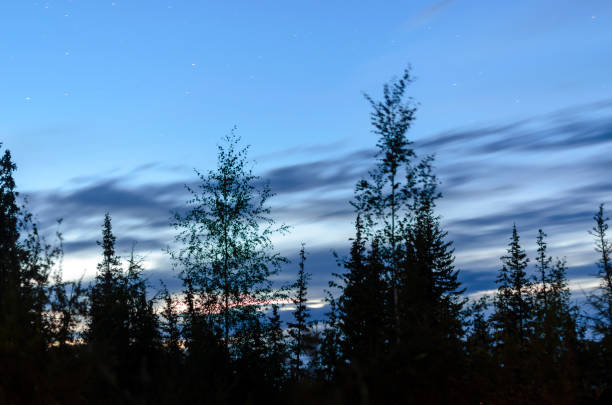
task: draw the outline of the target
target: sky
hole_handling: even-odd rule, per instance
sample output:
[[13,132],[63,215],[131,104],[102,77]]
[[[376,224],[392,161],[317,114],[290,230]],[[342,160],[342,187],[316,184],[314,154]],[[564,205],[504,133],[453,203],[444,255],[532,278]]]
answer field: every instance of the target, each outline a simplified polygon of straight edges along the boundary
[[[0,5],[0,142],[11,151],[18,166],[16,180],[46,234],[53,235],[57,218],[63,218],[66,254],[64,266],[67,278],[92,277],[99,255],[100,226],[106,210],[112,214],[120,253],[126,256],[133,243],[144,258],[150,280],[164,279],[172,289],[181,287],[164,249],[173,243],[174,230],[169,226],[171,211],[185,207],[185,186],[198,180],[193,171],[214,169],[217,142],[235,126],[255,163],[255,170],[278,193],[272,203],[275,219],[292,227],[291,234],[275,241],[280,252],[294,259],[303,241],[310,253],[306,269],[312,273],[311,299],[316,303],[337,267],[332,252],[346,255],[353,230],[353,213],[349,204],[355,183],[373,165],[376,139],[369,126],[369,106],[362,93],[378,98],[383,85],[410,65],[416,81],[407,90],[418,106],[416,120],[408,135],[419,155],[434,154],[444,196],[437,209],[456,249],[456,265],[469,295],[491,290],[514,222],[530,257],[534,257],[536,232],[541,226],[548,234],[552,255],[567,257],[572,285],[578,291],[593,285],[596,257],[588,230],[600,202],[612,205],[612,75],[612,5],[607,1],[382,1],[111,1],[1,1]],[[295,261],[282,272],[280,280],[292,280],[298,268]]]

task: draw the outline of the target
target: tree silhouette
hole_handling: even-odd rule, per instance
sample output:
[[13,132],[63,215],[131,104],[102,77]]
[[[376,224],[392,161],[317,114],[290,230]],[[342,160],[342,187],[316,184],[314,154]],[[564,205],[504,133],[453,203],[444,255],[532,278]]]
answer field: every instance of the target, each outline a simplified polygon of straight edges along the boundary
[[[228,354],[232,348],[231,342],[238,338],[237,334],[242,330],[241,325],[261,320],[260,306],[275,297],[269,278],[277,273],[286,259],[274,251],[271,236],[277,233],[287,232],[285,225],[277,226],[270,216],[268,201],[273,195],[268,185],[259,186],[259,180],[248,167],[247,154],[248,148],[238,149],[239,138],[233,132],[225,138],[225,145],[218,147],[217,168],[206,175],[197,172],[201,182],[196,189],[186,187],[192,197],[188,202],[189,212],[185,215],[176,214],[174,225],[179,232],[176,238],[177,242],[182,245],[179,251],[173,253],[173,258],[181,267],[183,278],[192,282],[194,298],[202,308],[202,312],[212,331],[221,330],[223,343]],[[231,356],[240,356],[239,352]]]
[[399,220],[406,215],[409,184],[412,170],[410,161],[414,154],[406,134],[412,123],[416,109],[411,99],[405,95],[407,86],[412,82],[409,69],[405,69],[400,79],[384,85],[382,101],[376,101],[366,94],[366,98],[372,106],[371,120],[374,134],[378,135],[377,148],[378,165],[369,174],[369,180],[362,180],[356,185],[354,206],[362,215],[365,230],[372,235],[376,234],[381,243],[380,248],[389,271],[392,296],[392,311],[394,319],[395,341],[399,342],[400,317],[399,308],[399,253],[397,248],[400,241],[399,232]]
[[[525,252],[521,247],[516,225],[513,225],[512,234],[508,245],[507,254],[501,257],[502,265],[497,278],[498,289],[494,304],[495,310],[493,317],[495,332],[495,352],[497,363],[501,367],[500,378],[509,381],[507,395],[517,401],[525,401],[532,393],[528,392],[525,385],[529,378],[527,373],[533,371],[528,367],[529,359],[527,354],[532,335],[532,326],[533,306],[531,292],[532,285],[525,271],[529,261]],[[525,388],[519,389],[524,384]]]
[[341,274],[342,294],[337,300],[339,326],[343,334],[342,347],[342,354],[354,367],[363,367],[364,371],[373,366],[388,349],[386,344],[391,318],[387,315],[389,301],[388,286],[385,280],[385,271],[378,238],[373,239],[371,250],[367,251],[363,225],[359,213],[355,221],[356,234],[352,244],[349,259],[344,263],[345,273]]
[[310,312],[307,306],[307,295],[308,281],[312,275],[304,271],[304,266],[306,258],[305,248],[303,243],[299,255],[300,259],[297,279],[293,285],[294,294],[291,299],[296,308],[293,312],[294,322],[288,323],[288,333],[291,338],[290,350],[292,355],[291,362],[291,369],[293,380],[299,380],[302,376],[302,371],[304,356],[307,349],[307,345],[308,335],[310,331]]

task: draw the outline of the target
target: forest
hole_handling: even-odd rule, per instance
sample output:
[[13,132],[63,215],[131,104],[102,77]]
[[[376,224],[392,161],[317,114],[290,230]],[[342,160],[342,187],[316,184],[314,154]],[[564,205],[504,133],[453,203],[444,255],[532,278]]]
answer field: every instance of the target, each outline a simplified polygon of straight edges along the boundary
[[[329,275],[325,320],[314,320],[307,305],[309,281],[308,246],[301,246],[295,282],[284,285],[272,282],[288,260],[276,250],[272,241],[290,231],[286,225],[277,223],[269,203],[275,192],[252,171],[247,149],[233,131],[218,146],[216,169],[198,173],[198,187],[186,186],[191,198],[169,219],[178,249],[167,249],[174,268],[168,270],[183,283],[181,291],[151,290],[142,261],[136,251],[126,258],[118,257],[111,213],[100,219],[99,258],[95,280],[63,280],[63,235],[41,235],[33,215],[20,197],[14,178],[16,166],[6,144],[0,166],[0,403],[5,404],[176,404],[567,404],[612,403],[612,244],[608,235],[608,220],[603,202],[594,201],[592,234],[600,284],[579,307],[573,299],[568,284],[566,259],[550,257],[545,229],[538,232],[536,257],[527,257],[518,231],[520,223],[509,229],[506,254],[499,258],[495,295],[469,299],[454,263],[454,246],[442,224],[436,204],[442,196],[433,156],[419,156],[408,136],[417,107],[408,94],[412,74],[409,69],[385,85],[380,100],[366,95],[377,152],[368,175],[356,184],[353,198],[354,230],[348,258],[337,257],[337,273]],[[292,320],[283,323],[279,311],[290,304]]]

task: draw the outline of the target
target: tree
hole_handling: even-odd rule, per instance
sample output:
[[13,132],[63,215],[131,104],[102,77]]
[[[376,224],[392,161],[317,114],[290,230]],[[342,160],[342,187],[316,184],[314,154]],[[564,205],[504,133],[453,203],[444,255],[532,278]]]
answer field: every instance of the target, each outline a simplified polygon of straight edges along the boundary
[[416,109],[411,99],[405,95],[406,88],[412,81],[409,69],[405,69],[400,79],[384,85],[382,101],[376,101],[366,94],[366,98],[372,106],[371,120],[374,134],[378,135],[377,149],[378,164],[369,174],[370,180],[362,180],[356,185],[354,206],[362,215],[368,234],[376,234],[381,243],[380,247],[384,258],[384,263],[389,272],[392,297],[392,312],[394,320],[395,341],[399,342],[400,319],[399,306],[399,284],[400,274],[398,245],[400,241],[399,232],[399,220],[407,215],[408,207],[406,203],[409,196],[410,182],[412,176],[411,159],[415,155],[406,134],[412,123]]
[[594,295],[590,297],[590,301],[597,313],[595,320],[595,328],[598,333],[605,337],[612,337],[612,244],[607,237],[607,233],[609,226],[607,222],[609,219],[604,212],[604,204],[601,204],[598,211],[593,218],[596,224],[589,233],[595,238],[595,249],[600,255],[598,263],[598,275],[600,279],[600,291],[598,295]]
[[0,342],[3,346],[10,347],[17,343],[14,339],[20,340],[24,336],[15,336],[14,334],[22,331],[25,325],[23,317],[25,314],[21,305],[21,269],[24,253],[23,249],[19,242],[20,236],[20,222],[23,214],[17,203],[18,194],[15,190],[15,182],[13,176],[16,166],[12,161],[10,151],[6,150],[0,162]]
[[576,308],[569,303],[571,295],[566,278],[566,259],[557,259],[554,263],[552,257],[548,256],[547,251],[546,234],[540,228],[537,238],[538,254],[536,258],[536,270],[538,274],[535,286],[535,303],[534,310],[536,318],[535,325],[536,329],[536,336],[546,341],[546,348],[542,352],[556,359],[560,358],[563,351],[567,350],[566,346],[571,340],[576,338]]
[[180,345],[181,343],[180,318],[178,313],[177,313],[175,300],[169,292],[166,286],[162,283],[163,288],[161,294],[161,298],[163,302],[163,306],[160,314],[163,321],[161,322],[160,327],[163,334],[163,344],[166,352],[171,360],[177,363],[182,353]]
[[225,138],[225,146],[218,146],[217,167],[206,175],[196,171],[201,182],[197,188],[186,187],[192,197],[188,202],[189,208],[186,215],[176,214],[174,224],[179,233],[175,239],[182,247],[171,255],[182,268],[182,277],[190,279],[201,304],[204,316],[209,320],[212,328],[221,330],[225,349],[229,353],[233,339],[240,329],[240,325],[262,317],[259,307],[271,301],[274,295],[269,277],[276,275],[285,259],[275,251],[270,237],[276,233],[285,233],[288,227],[282,225],[277,227],[270,215],[268,201],[273,195],[268,184],[260,185],[260,179],[248,168],[247,154],[248,148],[238,149],[239,138],[233,132]]
[[283,386],[286,379],[286,370],[288,355],[288,350],[280,317],[278,304],[272,304],[272,312],[268,319],[266,369],[268,382],[279,391]]
[[[390,331],[388,327],[391,320],[386,314],[389,307],[388,287],[385,278],[385,269],[381,252],[379,239],[375,238],[371,245],[371,249],[367,251],[363,225],[358,213],[355,224],[356,234],[352,244],[348,260],[344,262],[345,273],[339,275],[342,293],[337,301],[337,314],[340,328],[343,336],[342,345],[342,355],[355,367],[361,367],[365,370],[372,369],[373,364],[381,360],[381,356],[388,351],[386,340]],[[337,315],[332,311],[332,315]]]
[[498,293],[496,299],[496,316],[497,326],[501,334],[501,344],[507,344],[509,339],[515,339],[522,346],[528,337],[528,330],[531,313],[530,292],[531,284],[525,270],[529,261],[524,250],[520,247],[520,239],[515,225],[514,224],[507,254],[501,257],[503,265],[496,280],[498,287]]
[[493,319],[495,330],[495,354],[500,370],[501,379],[508,381],[507,387],[510,391],[505,394],[519,402],[524,401],[532,395],[527,389],[528,373],[533,371],[528,365],[530,360],[527,355],[531,335],[532,307],[531,292],[532,286],[525,271],[529,261],[520,244],[520,239],[515,225],[514,224],[507,251],[507,254],[501,257],[502,265],[497,278],[498,289],[494,304],[495,308]]
[[87,312],[86,292],[82,285],[82,278],[77,281],[65,282],[62,276],[64,251],[63,248],[63,235],[58,231],[57,234],[60,243],[59,250],[59,265],[53,274],[53,281],[50,291],[50,311],[53,317],[52,326],[52,332],[54,337],[52,343],[57,343],[61,349],[65,349],[70,345],[74,345],[76,339],[78,326],[83,322]]
[[154,310],[155,298],[147,298],[147,283],[141,274],[144,270],[142,266],[142,259],[136,258],[133,245],[127,264],[127,270],[123,278],[123,287],[127,302],[128,318],[129,358],[133,372],[131,385],[134,391],[138,391],[138,395],[146,396],[145,381],[151,378],[149,369],[154,369],[156,364],[159,360],[159,355],[161,351],[161,340],[159,320]]
[[596,223],[589,233],[595,238],[595,249],[600,255],[599,259],[597,263],[598,269],[598,276],[600,280],[599,290],[597,293],[591,294],[588,298],[591,305],[595,311],[595,315],[592,317],[595,332],[601,337],[598,350],[600,365],[598,374],[602,385],[605,391],[603,396],[609,400],[612,395],[612,355],[612,244],[609,240],[607,234],[609,227],[608,223],[609,219],[606,215],[604,209],[604,204],[600,204],[599,209],[593,218]]
[[46,244],[40,235],[31,215],[25,208],[18,205],[19,194],[16,189],[13,173],[17,167],[13,162],[10,150],[5,150],[0,162],[0,372],[2,376],[0,383],[0,401],[9,402],[41,402],[40,391],[34,391],[29,388],[45,385],[44,372],[47,364],[45,360],[46,349],[50,336],[49,320],[45,313],[48,308],[48,277],[57,255],[57,250]]
[[308,281],[311,277],[310,274],[305,272],[304,265],[306,258],[305,248],[303,243],[299,255],[300,259],[297,279],[293,285],[294,295],[291,299],[296,308],[293,314],[294,322],[288,323],[288,333],[292,340],[290,347],[292,357],[291,361],[292,367],[291,366],[292,375],[295,380],[300,380],[302,376],[303,357],[307,348],[307,339],[310,328],[310,321],[309,323],[310,313],[307,305],[307,295]]
[[537,368],[535,385],[539,386],[539,390],[544,400],[559,402],[576,397],[576,373],[575,356],[578,349],[577,345],[578,335],[576,324],[577,309],[570,304],[570,292],[566,277],[566,259],[558,259],[554,262],[547,252],[548,247],[545,239],[547,235],[540,228],[536,242],[537,246],[536,269],[537,275],[534,279],[535,298],[534,303],[534,340],[531,345],[530,356],[536,360],[539,367]]
[[420,317],[427,317],[430,324],[427,328],[441,338],[447,340],[451,336],[460,338],[462,332],[461,313],[464,302],[460,297],[464,290],[458,280],[459,271],[454,267],[454,250],[451,242],[446,241],[448,234],[440,225],[440,217],[435,214],[436,200],[442,197],[437,189],[438,181],[432,169],[432,157],[427,157],[416,167],[414,184],[411,193],[413,197],[411,205],[412,220],[403,224],[405,235],[402,278],[400,282],[403,292],[403,309],[408,317],[406,324],[408,329],[415,329],[415,314]]
[[95,282],[90,291],[89,328],[86,334],[88,341],[95,345],[100,345],[111,351],[111,357],[116,356],[116,360],[123,358],[129,343],[129,309],[124,276],[119,257],[115,253],[116,238],[113,233],[110,214],[106,212],[102,229],[103,240],[97,244],[102,247],[102,261],[98,264]]
[[401,349],[406,359],[407,367],[415,375],[413,380],[417,388],[431,397],[434,392],[442,403],[450,400],[457,388],[463,369],[463,316],[462,311],[465,300],[460,297],[464,292],[458,279],[458,271],[454,266],[454,250],[451,242],[447,241],[447,232],[442,229],[440,218],[435,212],[436,202],[442,195],[437,189],[438,181],[433,172],[432,157],[426,157],[415,167],[410,206],[411,216],[402,222],[403,243],[401,254],[399,287],[400,286]]
[[487,312],[490,306],[491,300],[489,296],[485,295],[470,303],[468,310],[469,321],[466,336],[465,346],[467,361],[467,391],[472,393],[472,403],[489,403],[486,400],[489,395],[496,390],[496,381],[494,380],[496,369],[493,359],[493,339],[491,333],[491,326]]
[[[342,358],[343,354],[342,349],[342,343],[341,322],[339,318],[339,314],[337,301],[329,290],[327,292],[326,301],[329,305],[329,311],[325,314],[327,319],[324,325],[318,350],[315,354],[313,365],[317,378],[320,380],[328,383],[333,381],[337,374],[338,369],[343,363]],[[336,287],[335,282],[330,282],[330,287]]]

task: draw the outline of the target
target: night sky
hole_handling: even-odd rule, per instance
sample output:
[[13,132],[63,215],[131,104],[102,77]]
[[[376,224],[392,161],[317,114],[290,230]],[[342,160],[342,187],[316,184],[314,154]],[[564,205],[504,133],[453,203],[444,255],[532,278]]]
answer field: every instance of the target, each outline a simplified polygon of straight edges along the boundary
[[[444,196],[437,209],[456,248],[456,263],[470,295],[495,288],[494,279],[514,222],[531,257],[535,256],[535,237],[540,226],[548,233],[552,256],[566,256],[576,292],[593,285],[597,255],[588,232],[599,203],[612,204],[612,7],[608,1],[389,1],[385,2],[297,1],[40,1],[11,1],[0,2],[0,140],[19,166],[15,179],[46,234],[53,236],[56,218],[63,218],[66,254],[64,265],[67,279],[93,275],[98,258],[100,227],[105,211],[112,213],[120,254],[126,255],[135,240],[137,251],[145,257],[149,279],[179,286],[164,249],[173,242],[174,230],[169,226],[170,212],[185,206],[184,184],[198,180],[192,169],[206,171],[216,166],[216,143],[235,126],[255,162],[255,170],[278,193],[272,203],[274,217],[292,227],[292,234],[276,241],[277,248],[288,257],[295,257],[303,240],[311,254],[306,269],[313,274],[311,297],[316,302],[336,268],[333,250],[346,255],[355,219],[349,202],[356,181],[373,165],[376,136],[369,131],[369,107],[362,92],[378,98],[383,84],[410,64],[416,80],[408,90],[419,106],[415,123],[408,135],[419,155],[434,154]],[[293,262],[280,277],[292,280],[298,266]]]

